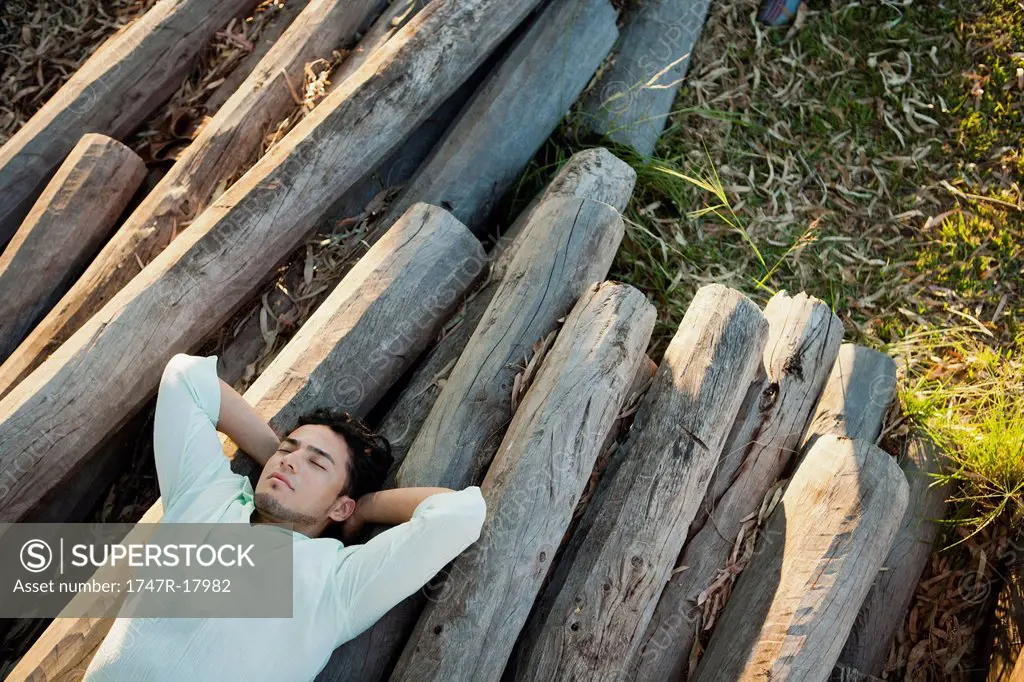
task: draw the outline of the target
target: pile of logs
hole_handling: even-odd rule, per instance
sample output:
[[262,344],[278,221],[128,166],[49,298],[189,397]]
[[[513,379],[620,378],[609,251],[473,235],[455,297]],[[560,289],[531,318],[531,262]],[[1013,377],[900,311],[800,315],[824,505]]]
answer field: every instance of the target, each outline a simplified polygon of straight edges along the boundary
[[[489,509],[481,538],[430,584],[336,651],[321,680],[678,679],[863,679],[879,674],[931,547],[945,491],[929,486],[935,448],[915,441],[900,460],[876,447],[895,388],[895,364],[881,353],[842,343],[842,325],[826,304],[806,294],[777,293],[763,309],[739,292],[717,284],[699,288],[659,364],[646,356],[657,313],[642,291],[607,278],[625,231],[623,216],[637,178],[633,168],[602,147],[576,153],[487,250],[482,239],[493,234],[495,208],[615,46],[617,59],[582,103],[607,136],[650,154],[676,90],[656,79],[682,80],[687,58],[642,53],[651,36],[669,30],[688,57],[708,4],[663,0],[632,9],[620,36],[609,0],[469,0],[311,1],[255,53],[217,113],[159,183],[125,216],[146,169],[118,140],[160,103],[203,37],[253,2],[164,1],[108,43],[0,152],[0,191],[11,197],[0,218],[10,240],[0,259],[0,443],[0,521],[74,520],[113,476],[108,442],[154,395],[163,366],[176,352],[193,352],[245,306],[322,220],[361,211],[380,190],[402,190],[379,214],[339,281],[244,394],[270,425],[285,433],[303,413],[324,405],[369,418],[392,443],[396,459],[387,486],[481,486]],[[11,680],[72,679],[86,667],[121,605],[111,595],[81,594],[74,608],[93,617],[56,619],[11,673]],[[353,46],[325,100],[258,160],[263,131],[293,105],[287,86],[308,62],[344,44]],[[260,322],[249,318],[220,356],[231,384],[251,360]],[[600,94],[636,80],[614,123]],[[255,476],[254,463],[224,438],[236,472]],[[141,522],[161,519],[159,501]]]

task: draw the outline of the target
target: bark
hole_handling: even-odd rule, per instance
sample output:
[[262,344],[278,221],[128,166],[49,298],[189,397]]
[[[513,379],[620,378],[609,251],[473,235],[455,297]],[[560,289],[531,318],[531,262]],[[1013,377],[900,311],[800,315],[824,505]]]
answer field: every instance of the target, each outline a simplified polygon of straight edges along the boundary
[[591,502],[527,626],[515,664],[514,680],[617,680],[625,671],[626,661],[637,648],[684,541],[748,387],[757,373],[769,328],[759,308],[743,295],[720,285],[708,285],[697,292],[637,412],[627,440],[600,499]]
[[121,143],[100,134],[88,134],[83,136],[60,167],[0,257],[0,289],[4,294],[0,299],[0,359],[6,358],[79,276],[107,238],[145,176],[146,170],[142,159]]
[[497,204],[561,120],[607,54],[616,36],[616,13],[607,0],[554,0],[535,20],[477,92],[391,208],[389,221],[400,215],[412,202],[423,201],[444,207],[482,237]]
[[212,36],[234,16],[246,13],[257,4],[256,0],[161,0],[138,19],[108,39],[0,150],[0,196],[5,197],[0,207],[0,248],[7,244],[52,175],[84,134],[92,132],[120,139],[132,132],[177,88],[187,74],[195,57]]
[[623,236],[624,226],[618,212],[607,204],[571,197],[553,197],[537,207],[523,231],[524,244],[518,249],[481,321],[459,358],[396,475],[398,486],[444,486],[458,489],[481,481],[508,425],[511,414],[511,396],[517,364],[530,355],[532,344],[556,328],[558,318],[563,317],[591,283],[604,279]]
[[481,486],[488,503],[488,516],[476,549],[457,558],[448,573],[444,599],[430,602],[418,622],[390,680],[498,680],[528,614],[591,473],[601,447],[626,397],[653,329],[656,311],[641,292],[629,286],[605,282],[592,285],[573,307],[517,411]]
[[727,563],[746,521],[758,512],[764,498],[795,454],[842,343],[842,324],[826,304],[803,293],[792,298],[783,291],[771,298],[764,311],[770,329],[762,362],[724,446],[722,456],[702,506],[687,535],[688,539],[675,565],[687,568],[673,575],[665,587],[638,650],[629,665],[630,679],[645,680],[686,679],[693,642],[704,626],[697,597],[712,584]]
[[[466,228],[443,210],[425,205],[415,205],[391,234],[371,251],[309,321],[244,396],[272,426],[288,431],[298,410],[326,404],[342,407],[357,415],[365,414],[379,394],[378,388],[353,392],[350,377],[363,377],[363,365],[382,368],[378,379],[399,374],[401,367],[429,337],[431,328],[440,324],[452,303],[445,302],[450,291],[455,300],[466,285],[455,276],[464,266],[482,259],[482,247]],[[104,618],[57,618],[11,673],[10,680],[79,680],[110,626],[119,604],[111,601],[104,610],[101,600],[110,598],[99,593],[81,593],[75,597],[76,613],[104,611]],[[439,304],[434,320],[424,318],[423,294],[434,291]],[[156,523],[162,518],[162,504],[159,500],[144,516],[141,522]],[[225,435],[221,437],[227,451],[233,448]],[[416,310],[418,320],[411,319],[410,310]],[[390,341],[373,343],[382,336]],[[141,525],[132,533],[145,531]]]
[[15,444],[0,455],[0,521],[15,521],[79,464],[94,456],[97,446],[146,400],[158,385],[161,370],[173,353],[187,351],[225,322],[272,273],[280,258],[302,243],[317,218],[337,196],[350,188],[393,149],[470,74],[492,48],[528,13],[536,0],[442,0],[429,6],[383,47],[381,56],[370,61],[325,100],[138,275],[47,360],[0,401],[0,439]]
[[860,607],[891,546],[908,502],[907,480],[892,457],[869,443],[825,434],[817,439],[794,475],[778,507],[768,519],[751,562],[740,576],[694,675],[694,680],[762,680],[819,681],[830,676]]
[[602,75],[584,104],[583,113],[591,130],[632,148],[646,158],[653,153],[657,140],[665,128],[676,94],[686,76],[692,51],[701,33],[709,5],[709,0],[656,0],[633,6],[626,14],[620,38],[614,49],[614,62]]
[[291,88],[302,89],[304,64],[320,57],[330,57],[332,49],[351,37],[364,23],[382,0],[312,0],[234,93],[117,232],[67,294],[0,369],[0,395],[25,378],[187,228],[194,218],[208,207],[226,183],[249,166],[261,149],[265,133],[296,107]]

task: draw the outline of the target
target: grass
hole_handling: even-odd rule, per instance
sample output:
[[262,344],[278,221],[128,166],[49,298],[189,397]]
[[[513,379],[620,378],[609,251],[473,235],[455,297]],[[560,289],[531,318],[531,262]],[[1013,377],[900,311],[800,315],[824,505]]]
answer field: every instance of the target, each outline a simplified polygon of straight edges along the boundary
[[[659,309],[651,357],[660,357],[699,285],[717,281],[741,290],[762,304],[777,290],[806,291],[828,302],[845,323],[846,339],[885,351],[899,360],[901,413],[890,426],[891,443],[917,432],[931,436],[946,454],[942,481],[952,483],[949,531],[923,582],[921,595],[887,669],[890,679],[967,679],[983,609],[958,594],[955,582],[968,570],[990,576],[998,545],[1024,528],[1024,222],[1021,189],[1024,83],[1018,82],[1017,68],[1024,68],[1024,8],[1013,0],[811,2],[800,30],[767,29],[755,23],[756,0],[714,2],[686,82],[651,163],[616,148],[638,171],[638,183],[626,215],[627,233],[610,276],[643,289]],[[570,118],[541,154],[518,195],[525,201],[571,152],[592,144],[579,118]]]

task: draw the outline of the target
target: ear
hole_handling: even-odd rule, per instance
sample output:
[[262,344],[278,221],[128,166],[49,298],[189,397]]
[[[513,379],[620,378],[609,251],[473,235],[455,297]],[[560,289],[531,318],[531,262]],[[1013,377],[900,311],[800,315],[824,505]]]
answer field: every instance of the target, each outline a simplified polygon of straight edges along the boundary
[[356,501],[347,495],[340,495],[333,503],[328,511],[328,517],[335,522],[342,522],[351,516],[354,512],[356,508]]

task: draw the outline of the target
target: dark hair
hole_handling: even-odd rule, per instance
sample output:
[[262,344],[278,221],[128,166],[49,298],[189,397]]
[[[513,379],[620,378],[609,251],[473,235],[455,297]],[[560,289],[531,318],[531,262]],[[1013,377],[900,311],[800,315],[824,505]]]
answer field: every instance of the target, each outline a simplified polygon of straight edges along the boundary
[[394,459],[389,441],[384,437],[374,431],[362,420],[344,411],[328,408],[319,408],[297,419],[296,427],[308,424],[325,425],[343,437],[353,456],[349,458],[347,484],[339,494],[346,494],[355,499],[366,493],[380,490]]

